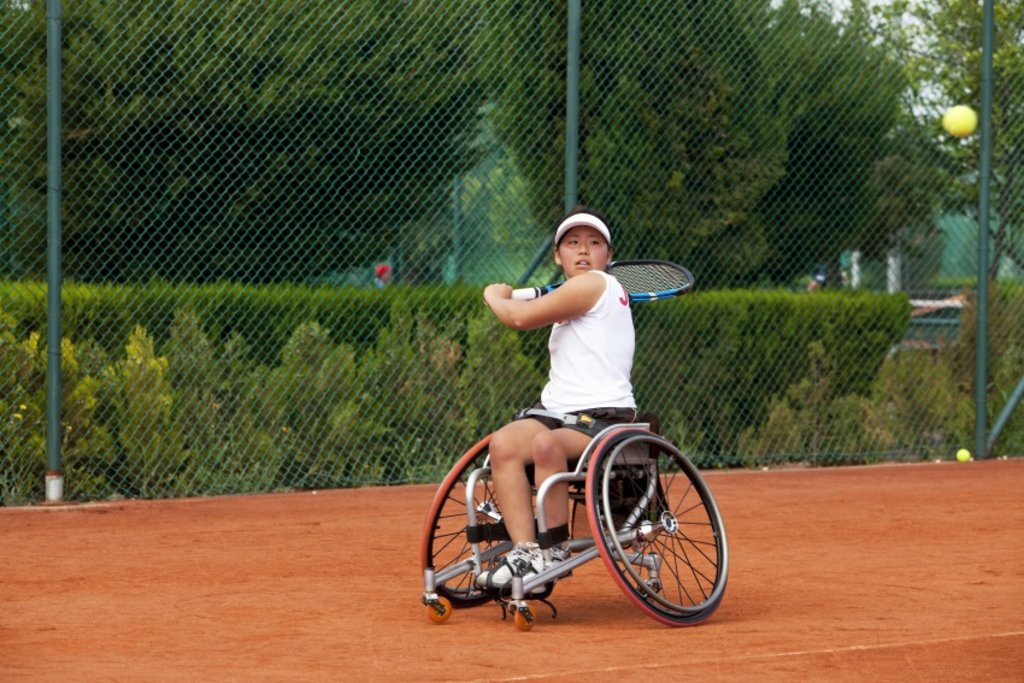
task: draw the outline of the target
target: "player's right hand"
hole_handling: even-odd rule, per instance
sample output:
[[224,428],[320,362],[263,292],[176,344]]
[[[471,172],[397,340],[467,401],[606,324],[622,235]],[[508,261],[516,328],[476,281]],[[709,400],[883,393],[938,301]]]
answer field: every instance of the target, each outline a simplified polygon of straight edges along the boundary
[[489,285],[484,289],[483,296],[485,301],[489,303],[494,300],[499,299],[511,299],[512,293],[512,287],[504,283],[494,283]]

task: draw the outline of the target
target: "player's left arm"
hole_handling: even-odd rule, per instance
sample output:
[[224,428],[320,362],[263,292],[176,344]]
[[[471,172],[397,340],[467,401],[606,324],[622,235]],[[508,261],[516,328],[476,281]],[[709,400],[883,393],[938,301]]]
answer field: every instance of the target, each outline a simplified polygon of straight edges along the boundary
[[591,309],[604,293],[607,281],[597,273],[588,272],[572,277],[561,286],[549,294],[529,301],[511,299],[512,288],[505,284],[493,284],[484,289],[484,299],[502,323],[513,329],[520,330],[535,329],[581,316]]

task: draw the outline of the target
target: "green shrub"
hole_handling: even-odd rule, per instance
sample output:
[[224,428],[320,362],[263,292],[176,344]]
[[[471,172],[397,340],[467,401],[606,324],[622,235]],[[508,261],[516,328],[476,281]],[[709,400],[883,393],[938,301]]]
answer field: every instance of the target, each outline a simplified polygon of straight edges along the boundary
[[911,457],[945,456],[951,444],[964,443],[970,431],[965,429],[970,420],[972,403],[969,397],[958,390],[951,368],[929,350],[904,349],[888,357],[874,385],[872,396],[880,412],[880,428],[891,434],[891,441],[885,445],[887,449],[899,451]]
[[[994,421],[1000,416],[1012,394],[1020,382],[1024,381],[1024,338],[1018,338],[1015,342],[1009,345],[1001,356],[994,359],[992,370],[992,389],[987,409],[990,419],[990,423],[994,428]],[[1024,453],[1024,401],[1021,401],[1009,416],[1001,431],[992,445],[993,454],[1011,454],[1018,455]]]
[[[3,413],[0,417],[0,457],[4,464],[0,471],[0,504],[18,504],[37,498],[42,491],[47,464],[46,441],[46,348],[38,333],[30,333],[21,343],[13,336],[16,326],[12,317],[0,310],[0,393],[3,397]],[[101,381],[93,371],[97,367],[89,345],[77,350],[69,340],[63,339],[61,346],[61,446],[62,468],[67,485],[67,497],[84,498],[110,495],[113,491],[107,479],[111,453],[109,434],[97,415],[101,401],[99,396]]]
[[178,491],[183,494],[241,493],[273,490],[279,486],[279,475],[283,454],[268,432],[265,417],[258,412],[258,405],[252,397],[262,395],[264,373],[254,367],[244,339],[233,333],[218,352],[195,313],[180,310],[176,315],[167,349],[168,376],[175,398],[172,414],[173,429],[182,436],[186,463],[178,482]]
[[458,378],[459,395],[465,417],[466,430],[475,438],[480,438],[511,420],[516,410],[530,406],[539,398],[545,382],[545,375],[539,371],[534,360],[523,352],[523,338],[537,337],[541,332],[525,333],[515,332],[505,327],[488,311],[473,317],[469,323],[466,357]]
[[[62,343],[64,442],[61,449],[69,497],[193,495],[438,480],[465,449],[538,397],[547,373],[546,329],[525,333],[507,330],[481,305],[476,288],[364,290],[321,288],[172,287],[155,284],[139,288],[72,287],[68,331],[88,336]],[[663,432],[705,467],[821,457],[835,463],[913,445],[935,446],[968,423],[961,406],[962,393],[951,372],[915,356],[884,358],[906,325],[909,309],[904,297],[847,293],[709,292],[634,309],[639,340],[634,382],[641,407],[661,415]],[[7,398],[0,439],[4,462],[0,491],[4,501],[27,501],[41,494],[45,462],[45,327],[34,313],[25,320],[0,315],[0,387]],[[0,287],[0,294],[23,314],[39,304],[31,287]],[[997,371],[1008,376],[1020,369],[1020,357],[1011,353]],[[922,388],[936,383],[946,388],[936,402]],[[125,333],[128,324],[153,319],[156,331],[137,325]],[[1011,420],[1008,437],[1021,431]],[[125,334],[120,349],[110,343]]]
[[[988,419],[988,430],[992,428],[1015,388],[1024,376],[1024,286],[1017,283],[990,283],[988,314],[987,349],[989,376],[988,402],[986,408]],[[977,344],[977,297],[975,292],[969,292],[961,317],[958,338],[951,347],[943,352],[943,362],[949,365],[960,393],[973,399],[975,395]],[[995,452],[1018,454],[1024,452],[1024,408],[1017,406],[993,446]],[[974,417],[973,412],[964,418],[963,434],[973,434]]]
[[44,404],[39,399],[43,386],[37,366],[39,340],[37,334],[19,342],[15,334],[17,327],[14,319],[0,308],[0,394],[3,398],[0,420],[0,457],[3,461],[0,471],[0,504],[21,504],[38,495],[46,469]]
[[346,450],[346,479],[361,481],[366,474],[372,472],[374,481],[394,483],[424,480],[428,473],[434,473],[439,462],[450,466],[468,445],[473,435],[465,418],[464,405],[457,379],[464,354],[455,320],[439,331],[426,317],[413,318],[407,314],[395,312],[391,327],[383,331],[376,347],[360,360],[361,391],[359,416],[371,428],[354,441],[355,448]]
[[666,436],[686,445],[698,462],[713,461],[720,464],[741,464],[739,435],[765,422],[776,398],[808,376],[812,360],[807,344],[818,342],[821,356],[836,360],[824,401],[850,394],[866,395],[888,350],[901,339],[911,312],[905,297],[859,292],[818,293],[813,296],[780,291],[762,292],[733,291],[701,293],[666,303],[637,308],[637,358],[633,383],[642,408],[661,414]]
[[743,455],[743,461],[747,466],[803,461],[812,463],[839,464],[860,458],[862,453],[876,453],[889,446],[888,434],[869,427],[876,422],[876,408],[869,399],[856,393],[837,397],[835,388],[839,375],[840,364],[835,356],[825,351],[824,344],[817,340],[808,346],[809,368],[808,375],[792,385],[779,397],[772,401],[765,421],[757,427],[746,429],[739,440],[739,450]]
[[[69,339],[63,339],[62,344],[62,393],[61,428],[62,434],[61,455],[67,496],[80,499],[106,497],[116,493],[110,481],[110,471],[114,461],[114,449],[108,428],[103,419],[102,404],[103,381],[102,374],[102,358],[91,344],[85,343],[76,348]],[[39,361],[40,373],[46,372],[41,356]]]
[[313,321],[298,326],[282,351],[280,364],[267,373],[265,382],[252,394],[260,416],[282,453],[282,469],[278,484],[289,487],[313,488],[337,485],[337,463],[344,458],[343,445],[348,440],[352,428],[359,426],[343,418],[348,413],[355,414],[360,389],[354,352],[345,344],[333,344],[329,330]]
[[110,403],[110,426],[118,451],[118,464],[124,478],[121,483],[129,494],[153,497],[174,490],[181,466],[186,460],[183,435],[177,431],[173,417],[174,395],[168,376],[168,360],[156,352],[152,337],[142,327],[137,327],[129,338],[123,359],[114,362],[104,373],[104,391]]
[[[299,325],[312,320],[333,331],[336,341],[361,349],[372,347],[380,330],[388,324],[393,298],[418,298],[439,309],[468,294],[457,292],[444,299],[414,289],[396,288],[387,292],[351,287],[314,287],[298,285],[250,286],[231,284],[192,285],[155,282],[143,285],[65,284],[62,291],[62,334],[74,340],[92,339],[112,356],[122,350],[136,327],[144,327],[158,349],[169,341],[177,312],[183,310],[202,312],[204,326],[213,344],[221,344],[235,335],[244,340],[255,361],[269,365],[275,364],[284,344]],[[17,322],[19,337],[35,330],[45,337],[47,320],[45,288],[37,283],[1,283],[0,288],[0,308],[9,311]]]

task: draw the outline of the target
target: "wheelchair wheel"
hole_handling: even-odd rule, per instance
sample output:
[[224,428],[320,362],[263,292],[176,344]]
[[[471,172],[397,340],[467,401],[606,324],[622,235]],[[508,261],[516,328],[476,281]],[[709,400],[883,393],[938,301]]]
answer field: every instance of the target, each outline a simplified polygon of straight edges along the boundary
[[588,516],[598,550],[613,579],[631,601],[652,618],[670,626],[698,625],[712,615],[722,600],[727,579],[728,555],[724,524],[711,493],[695,466],[671,443],[645,429],[627,427],[607,433],[593,449],[588,468],[586,492]]
[[[431,569],[438,576],[455,571],[454,576],[438,581],[436,588],[438,595],[448,598],[454,607],[476,606],[494,599],[482,591],[474,584],[473,549],[468,535],[467,484],[473,471],[483,466],[488,454],[489,435],[476,444],[462,456],[438,488],[426,518],[421,543],[421,570]],[[481,550],[485,551],[508,540],[503,525],[499,524],[500,517],[489,476],[478,480],[472,506],[474,511]]]

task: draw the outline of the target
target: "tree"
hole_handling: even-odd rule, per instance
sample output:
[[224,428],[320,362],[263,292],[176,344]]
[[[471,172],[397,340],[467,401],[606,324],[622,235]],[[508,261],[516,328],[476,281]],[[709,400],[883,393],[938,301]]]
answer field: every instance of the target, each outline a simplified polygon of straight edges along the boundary
[[[829,7],[817,3],[785,2],[778,10],[779,31],[773,37],[782,48],[798,93],[792,99],[798,113],[788,131],[785,175],[760,201],[772,249],[762,271],[764,279],[782,283],[809,271],[817,261],[831,262],[842,250],[859,249],[871,255],[884,254],[900,224],[892,225],[893,214],[886,212],[887,169],[917,167],[911,132],[900,131],[900,103],[907,82],[894,60],[876,40],[876,34],[862,11],[864,4],[855,2],[848,14],[834,19]],[[916,205],[903,213],[918,211],[922,208]]]
[[[702,286],[745,284],[764,280],[784,282],[809,269],[825,250],[837,253],[876,228],[879,193],[870,170],[890,152],[886,137],[896,122],[903,80],[864,23],[837,21],[821,3],[795,0],[781,3],[720,2],[676,3],[587,3],[583,9],[581,73],[580,196],[608,214],[621,229],[618,252],[699,263]],[[549,225],[562,209],[565,80],[565,19],[552,4],[512,3],[490,13],[494,57],[532,67],[508,74],[498,93],[497,131],[530,179],[538,222]]]
[[[963,0],[919,0],[878,6],[874,9],[888,44],[906,68],[910,81],[905,107],[930,140],[930,148],[939,152],[930,156],[935,168],[941,171],[941,206],[945,212],[970,215],[977,219],[980,157],[980,136],[976,134],[962,140],[953,138],[940,129],[941,114],[950,106],[965,103],[981,113],[982,4]],[[1019,269],[1024,267],[1024,234],[1020,228],[1024,214],[1024,182],[1021,178],[1024,131],[1024,104],[1020,95],[1024,85],[1024,1],[995,2],[992,121],[993,138],[991,187],[994,212],[991,237],[994,245],[990,274],[995,277],[1002,263],[1010,262]]]
[[18,234],[16,218],[29,204],[26,196],[31,194],[24,181],[32,174],[41,173],[44,179],[46,151],[42,140],[33,148],[27,148],[22,144],[28,124],[36,118],[45,120],[44,109],[32,112],[21,106],[18,99],[19,78],[29,71],[45,82],[45,60],[40,60],[36,50],[39,45],[44,45],[45,15],[41,12],[30,12],[22,4],[0,0],[0,276],[17,277],[32,265],[23,262],[35,253],[41,263],[45,252],[45,230],[37,229],[28,234]]
[[[64,250],[66,275],[75,279],[117,281],[162,278],[175,280],[265,282],[303,279],[335,268],[366,264],[388,253],[399,227],[445,200],[435,190],[473,162],[469,145],[481,103],[481,89],[474,76],[469,45],[459,28],[472,25],[475,3],[447,6],[366,0],[341,3],[306,3],[293,0],[257,3],[163,0],[125,5],[87,0],[66,4],[64,64],[65,178]],[[45,63],[40,42],[35,62],[19,74],[23,111],[45,110],[45,85],[37,65]],[[36,154],[22,154],[17,177],[29,180],[39,203],[44,197],[43,169]],[[23,149],[37,148],[44,137],[45,117],[34,116],[22,139]],[[45,27],[42,3],[33,3],[32,12],[38,27]],[[22,232],[38,231],[38,224],[25,220]],[[13,40],[0,40],[6,55]]]
[[[995,277],[1005,257],[1019,269],[1024,269],[1024,96],[1024,2],[1020,0],[995,2],[994,47],[992,58],[992,129],[993,133],[991,189],[994,213],[991,236],[993,246],[990,276]],[[933,111],[957,104],[968,104],[980,112],[981,104],[981,74],[983,13],[981,3],[964,0],[925,0],[914,5],[913,14],[920,23],[919,41],[929,48],[920,55],[923,71],[931,76],[926,82],[935,88],[921,87],[922,100]],[[976,135],[963,142],[946,138],[947,149],[956,161],[961,187],[955,196],[956,209],[969,209],[975,216],[978,204],[976,179],[980,161],[980,138]]]

